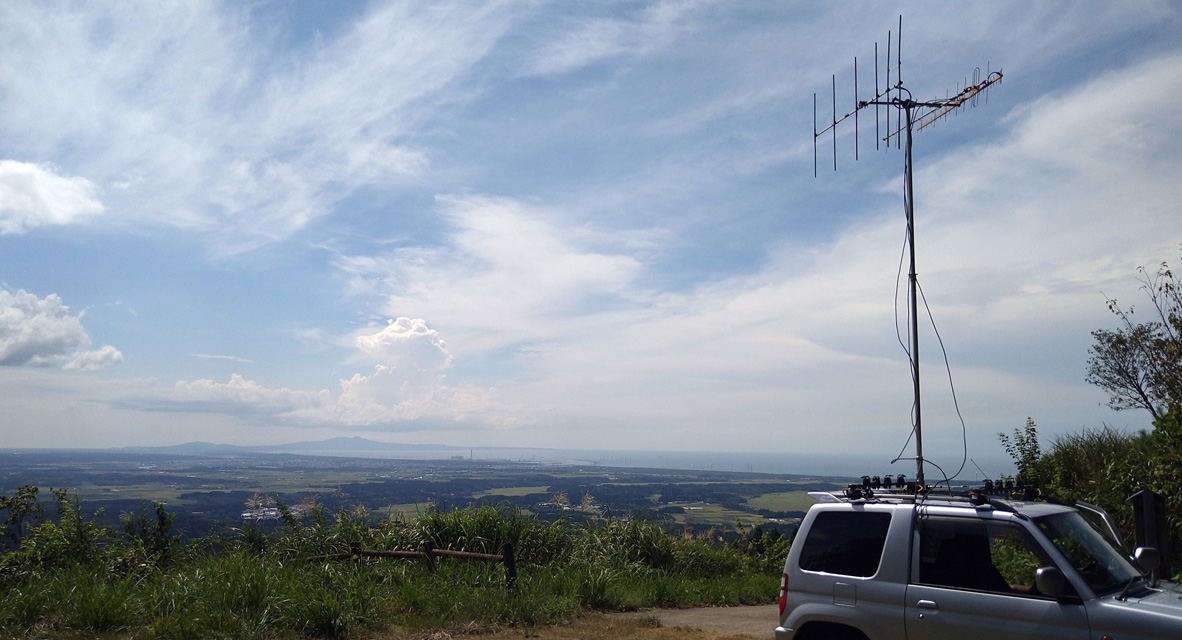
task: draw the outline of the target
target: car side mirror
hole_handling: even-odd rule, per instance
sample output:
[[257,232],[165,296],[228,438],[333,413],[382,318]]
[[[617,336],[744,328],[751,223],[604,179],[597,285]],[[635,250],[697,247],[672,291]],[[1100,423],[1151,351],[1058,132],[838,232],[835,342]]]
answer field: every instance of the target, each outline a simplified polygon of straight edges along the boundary
[[1066,580],[1061,570],[1053,566],[1042,567],[1037,569],[1035,580],[1035,585],[1039,592],[1043,595],[1056,598],[1060,598],[1067,595],[1067,589]]
[[1157,571],[1160,566],[1160,554],[1159,550],[1153,547],[1137,547],[1134,552],[1133,557],[1139,567],[1146,573],[1153,573]]

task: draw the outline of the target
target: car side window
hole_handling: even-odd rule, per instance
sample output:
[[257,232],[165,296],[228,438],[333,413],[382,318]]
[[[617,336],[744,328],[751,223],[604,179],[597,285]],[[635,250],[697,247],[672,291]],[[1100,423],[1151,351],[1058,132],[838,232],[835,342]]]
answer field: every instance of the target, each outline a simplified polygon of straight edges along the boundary
[[850,512],[828,511],[817,515],[804,541],[799,559],[799,567],[804,570],[860,577],[869,577],[875,574],[880,563],[891,515],[884,512]]
[[1013,595],[1040,595],[1035,585],[1037,568],[1052,564],[1034,541],[1019,527],[1008,523],[971,518],[926,517],[921,519],[919,530],[920,540],[919,576],[917,582],[929,585]]

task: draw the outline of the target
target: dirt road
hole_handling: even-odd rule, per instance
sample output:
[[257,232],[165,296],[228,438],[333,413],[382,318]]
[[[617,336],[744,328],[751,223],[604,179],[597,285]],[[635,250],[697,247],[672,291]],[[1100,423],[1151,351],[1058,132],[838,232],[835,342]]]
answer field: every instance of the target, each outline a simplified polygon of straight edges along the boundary
[[482,629],[477,625],[424,632],[393,629],[385,630],[368,638],[386,640],[460,640],[477,637],[487,640],[519,640],[524,637],[536,640],[602,640],[607,637],[625,640],[746,640],[751,639],[772,640],[777,620],[777,605],[682,609],[662,609],[612,614],[588,613],[564,625],[523,628],[517,627]]
[[695,629],[767,640],[773,639],[774,629],[778,623],[778,604],[768,605],[679,609],[661,609],[613,614],[609,617],[632,618],[658,618],[662,627]]

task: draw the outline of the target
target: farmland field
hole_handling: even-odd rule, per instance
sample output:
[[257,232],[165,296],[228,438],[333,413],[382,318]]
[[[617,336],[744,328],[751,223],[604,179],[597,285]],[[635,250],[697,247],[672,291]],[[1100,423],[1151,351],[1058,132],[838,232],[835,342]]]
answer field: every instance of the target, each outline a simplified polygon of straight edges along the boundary
[[836,489],[844,484],[843,479],[757,473],[524,463],[471,460],[403,460],[282,454],[217,455],[108,451],[8,451],[0,451],[0,491],[9,495],[22,485],[38,486],[47,500],[50,488],[64,489],[80,498],[85,509],[110,526],[119,526],[119,515],[147,510],[155,501],[176,515],[176,529],[195,538],[221,527],[240,527],[247,504],[298,506],[319,503],[332,510],[362,505],[375,517],[414,518],[432,509],[448,510],[488,504],[517,509],[543,519],[633,518],[681,529],[689,528],[725,532],[757,525],[791,527],[812,502],[806,491]]
[[808,496],[808,491],[789,491],[783,492],[769,493],[754,497],[748,501],[750,505],[758,509],[766,509],[774,511],[805,511],[817,501]]

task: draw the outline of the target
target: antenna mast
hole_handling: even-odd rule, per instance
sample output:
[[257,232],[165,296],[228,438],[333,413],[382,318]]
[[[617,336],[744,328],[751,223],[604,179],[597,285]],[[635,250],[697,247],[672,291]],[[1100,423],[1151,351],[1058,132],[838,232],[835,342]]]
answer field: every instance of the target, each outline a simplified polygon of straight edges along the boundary
[[[814,176],[817,177],[817,139],[825,133],[831,133],[833,149],[833,167],[837,170],[837,125],[852,117],[855,129],[855,160],[859,155],[858,113],[873,106],[875,111],[876,149],[881,141],[888,150],[892,143],[905,149],[905,164],[904,201],[907,224],[907,239],[910,257],[909,272],[909,354],[914,390],[913,418],[916,455],[916,487],[922,492],[924,485],[924,461],[922,445],[922,422],[919,365],[918,308],[918,284],[916,266],[913,167],[912,152],[914,132],[931,125],[963,106],[975,107],[980,93],[987,93],[988,88],[1002,80],[1002,71],[988,72],[983,80],[979,67],[974,71],[972,84],[966,80],[963,88],[954,96],[940,100],[917,101],[903,84],[901,77],[901,45],[902,17],[900,15],[898,33],[894,46],[895,60],[893,85],[891,70],[892,36],[888,30],[884,89],[879,88],[878,44],[875,44],[875,95],[870,100],[858,100],[858,60],[854,58],[854,109],[838,118],[836,108],[836,75],[832,76],[833,105],[831,122],[823,128],[817,129],[817,98],[815,92],[813,100],[814,144]],[[891,107],[896,112],[896,125],[891,129],[890,120]],[[880,122],[885,122],[889,133],[881,138]],[[881,112],[884,106],[886,114],[884,119]]]

